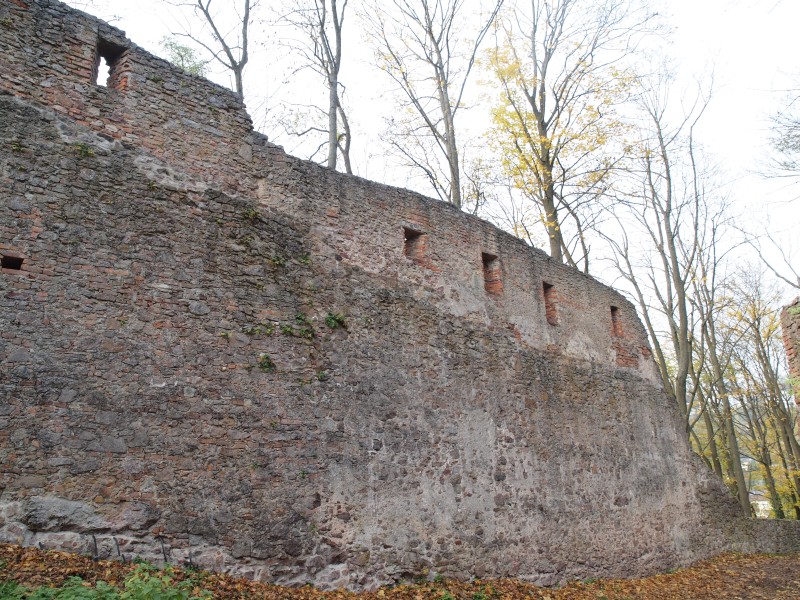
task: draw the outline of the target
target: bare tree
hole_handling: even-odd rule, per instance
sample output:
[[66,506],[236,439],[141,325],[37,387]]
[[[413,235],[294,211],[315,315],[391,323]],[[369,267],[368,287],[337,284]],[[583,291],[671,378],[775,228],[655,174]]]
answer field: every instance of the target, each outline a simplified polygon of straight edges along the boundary
[[691,282],[693,293],[692,301],[700,317],[701,336],[704,343],[703,358],[711,395],[715,396],[721,413],[718,420],[722,425],[724,445],[728,459],[727,464],[730,479],[735,483],[735,492],[744,513],[750,515],[749,491],[744,475],[741,458],[741,451],[736,429],[736,423],[729,380],[726,376],[733,363],[734,344],[729,336],[720,340],[718,319],[722,302],[718,299],[719,283],[717,277],[720,260],[718,253],[717,219],[711,217],[712,244],[700,244],[697,249],[698,258]]
[[476,1],[458,0],[393,0],[370,2],[364,16],[370,24],[370,35],[375,44],[379,66],[392,78],[414,116],[410,122],[403,120],[401,112],[391,123],[390,143],[411,167],[422,172],[439,198],[461,208],[463,203],[462,176],[463,167],[459,155],[456,121],[464,105],[464,96],[481,44],[505,0],[492,0],[487,11],[466,9],[480,6]]
[[[789,186],[796,186],[800,181],[800,87],[784,91],[784,108],[771,117],[771,151],[768,155],[769,163],[762,169],[762,176],[768,179],[786,178],[790,180]],[[793,259],[791,248],[792,232],[784,237],[767,223],[760,226],[756,235],[743,231],[750,245],[757,253],[762,262],[773,275],[795,289],[800,289],[800,271],[797,267],[797,261]],[[786,202],[798,204],[797,194]]]
[[793,288],[800,290],[800,270],[795,266],[797,262],[793,260],[791,252],[785,245],[778,242],[768,229],[755,236],[746,234],[748,243],[756,252],[760,260],[775,277]]
[[[504,169],[522,194],[540,208],[540,220],[546,229],[552,258],[588,269],[588,249],[585,244],[585,231],[598,212],[593,208],[608,190],[608,176],[625,148],[620,144],[615,155],[605,151],[625,134],[624,127],[615,110],[633,81],[620,64],[633,53],[642,34],[651,29],[653,14],[635,0],[531,0],[517,5],[499,20],[496,43],[490,58],[490,68],[499,86],[498,103],[494,110],[493,142],[499,150]],[[572,226],[581,257],[575,257],[564,237],[565,227]]]
[[233,8],[236,16],[235,25],[228,30],[222,25],[230,20],[226,17],[222,17],[216,5],[212,8],[212,0],[168,0],[172,5],[186,10],[190,10],[198,17],[214,41],[210,42],[205,38],[190,31],[175,33],[189,38],[209,52],[213,58],[231,72],[233,76],[235,91],[240,98],[244,97],[243,73],[249,59],[249,30],[252,20],[252,11],[257,5],[260,0],[244,0],[241,9],[235,4]]
[[794,427],[796,409],[781,383],[780,371],[785,372],[784,351],[780,333],[779,313],[782,295],[778,289],[766,283],[760,269],[741,269],[731,290],[735,300],[735,310],[729,312],[722,325],[737,332],[738,343],[734,352],[735,365],[726,375],[732,380],[730,387],[737,390],[748,428],[748,447],[754,460],[760,464],[774,513],[779,518],[783,518],[784,512],[777,482],[777,474],[783,465],[782,479],[786,483],[783,487],[795,518],[800,519],[800,445]]
[[[303,63],[300,68],[311,68],[323,78],[328,91],[327,122],[327,166],[332,169],[336,169],[338,155],[341,154],[346,172],[352,174],[350,154],[351,140],[351,132],[350,123],[342,102],[342,86],[339,78],[343,57],[343,29],[348,0],[293,0],[279,20],[288,24],[301,34],[300,39],[286,42],[294,52],[303,58]],[[310,127],[297,134],[302,135],[319,129],[315,127]]]
[[[686,420],[687,432],[701,451],[704,445],[694,428],[699,421],[705,425],[712,449],[710,464],[721,475],[723,462],[728,474],[728,478],[745,514],[750,514],[749,494],[743,468],[736,428],[737,416],[727,373],[731,366],[731,340],[719,332],[716,319],[725,306],[718,296],[720,285],[718,274],[725,253],[720,246],[728,220],[724,202],[717,200],[709,184],[712,174],[702,169],[694,141],[695,126],[707,107],[708,99],[701,97],[691,112],[673,125],[667,115],[669,80],[661,78],[656,83],[642,82],[639,103],[649,125],[642,128],[642,138],[637,145],[639,167],[630,171],[632,182],[625,194],[626,203],[619,207],[621,230],[607,237],[615,253],[615,266],[634,292],[644,319],[664,385]],[[634,249],[629,243],[627,232],[635,227],[643,238],[640,246]],[[659,323],[666,326],[666,332],[659,331]]]
[[772,116],[772,141],[775,153],[770,176],[796,178],[800,177],[800,97],[798,88],[785,91],[785,107],[780,111]]
[[[690,293],[691,279],[696,268],[702,225],[706,217],[704,197],[694,179],[697,175],[696,169],[690,167],[691,175],[687,179],[676,172],[678,160],[694,164],[691,141],[688,143],[689,157],[681,155],[681,143],[687,139],[706,105],[674,126],[670,125],[666,116],[668,80],[661,80],[657,87],[642,82],[639,103],[647,121],[641,128],[642,139],[638,142],[638,167],[632,165],[629,173],[632,182],[625,194],[624,219],[632,218],[646,240],[645,246],[636,251],[628,243],[627,227],[621,225],[619,235],[606,236],[615,253],[614,264],[618,271],[632,287],[641,308],[666,388],[684,415],[687,415],[687,386],[692,358],[692,331]],[[650,306],[652,294],[666,322],[675,362],[674,370],[670,369],[667,353],[663,349]]]

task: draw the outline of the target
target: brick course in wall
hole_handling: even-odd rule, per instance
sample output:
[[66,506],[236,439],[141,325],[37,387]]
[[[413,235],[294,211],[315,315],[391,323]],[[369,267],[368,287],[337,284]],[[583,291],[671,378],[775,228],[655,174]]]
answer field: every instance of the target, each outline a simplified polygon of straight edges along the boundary
[[[470,215],[417,194],[330,171],[288,155],[255,131],[235,94],[150,56],[109,25],[52,0],[0,1],[0,445],[0,540],[78,550],[113,557],[171,558],[278,582],[363,587],[438,572],[457,577],[513,575],[544,583],[599,575],[632,576],[671,568],[725,549],[777,551],[800,548],[800,529],[792,524],[743,520],[723,485],[691,453],[676,409],[662,392],[643,328],[632,305],[614,291]],[[94,83],[101,56],[111,62],[108,86]]]

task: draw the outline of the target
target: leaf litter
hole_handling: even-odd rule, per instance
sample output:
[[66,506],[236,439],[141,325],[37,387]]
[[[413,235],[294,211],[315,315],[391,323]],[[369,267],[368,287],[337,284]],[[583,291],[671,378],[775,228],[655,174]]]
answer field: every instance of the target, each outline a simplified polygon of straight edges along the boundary
[[[169,575],[175,583],[190,581],[198,594],[205,589],[215,599],[310,600],[489,600],[520,599],[545,600],[716,600],[722,599],[761,600],[800,600],[800,554],[778,555],[727,553],[670,573],[637,579],[603,579],[572,582],[558,588],[543,588],[519,580],[507,579],[475,579],[471,581],[460,581],[448,579],[385,587],[370,592],[322,591],[310,586],[291,588],[262,583],[218,573],[169,566]],[[81,578],[86,586],[95,586],[100,581],[119,587],[137,566],[114,561],[96,560],[85,556],[57,551],[48,551],[0,543],[0,583],[11,582],[33,589],[43,586],[58,587],[76,577]]]

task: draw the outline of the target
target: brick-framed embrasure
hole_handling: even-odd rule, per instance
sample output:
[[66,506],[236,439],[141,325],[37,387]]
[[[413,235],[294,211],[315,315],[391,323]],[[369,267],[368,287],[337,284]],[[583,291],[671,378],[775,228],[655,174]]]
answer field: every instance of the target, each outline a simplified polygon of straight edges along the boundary
[[[100,38],[97,44],[96,55],[92,74],[93,82],[98,85],[112,89],[122,89],[125,78],[121,76],[123,70],[121,66],[123,62],[123,57],[127,50],[127,48],[111,41]],[[108,69],[108,79],[104,82],[98,79],[101,72],[100,66],[104,61]]]
[[407,227],[403,227],[404,239],[404,255],[417,264],[425,264],[427,261],[427,236],[424,232]]
[[619,312],[619,307],[611,305],[610,307],[611,325],[611,333],[612,337],[623,337],[623,331],[620,319]]
[[495,296],[501,296],[503,292],[502,270],[500,260],[496,255],[485,252],[481,254],[483,270],[485,291],[490,295]]
[[552,326],[557,326],[559,322],[558,318],[557,301],[557,294],[554,285],[547,282],[542,282],[542,288],[545,308],[545,312],[547,323]]

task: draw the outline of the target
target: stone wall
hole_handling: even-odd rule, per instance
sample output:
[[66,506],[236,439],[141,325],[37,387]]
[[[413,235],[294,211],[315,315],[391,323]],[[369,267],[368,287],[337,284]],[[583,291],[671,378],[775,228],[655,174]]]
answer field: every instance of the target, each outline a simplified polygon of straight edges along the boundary
[[[800,296],[793,303],[785,307],[781,314],[781,323],[785,350],[796,403],[800,406]],[[797,431],[800,432],[800,409],[798,412]]]
[[[666,569],[726,549],[777,551],[800,547],[800,530],[791,523],[765,524],[742,519],[723,485],[691,454],[679,417],[660,387],[645,335],[631,304],[615,292],[478,219],[411,192],[336,173],[290,156],[253,131],[245,109],[231,92],[181,72],[138,48],[116,29],[52,0],[2,0],[0,15],[0,409],[0,540],[87,551],[109,556],[169,557],[285,583],[366,586],[439,571],[452,576],[514,575],[544,583],[597,575],[631,576]],[[93,82],[101,54],[113,65],[107,87]]]

